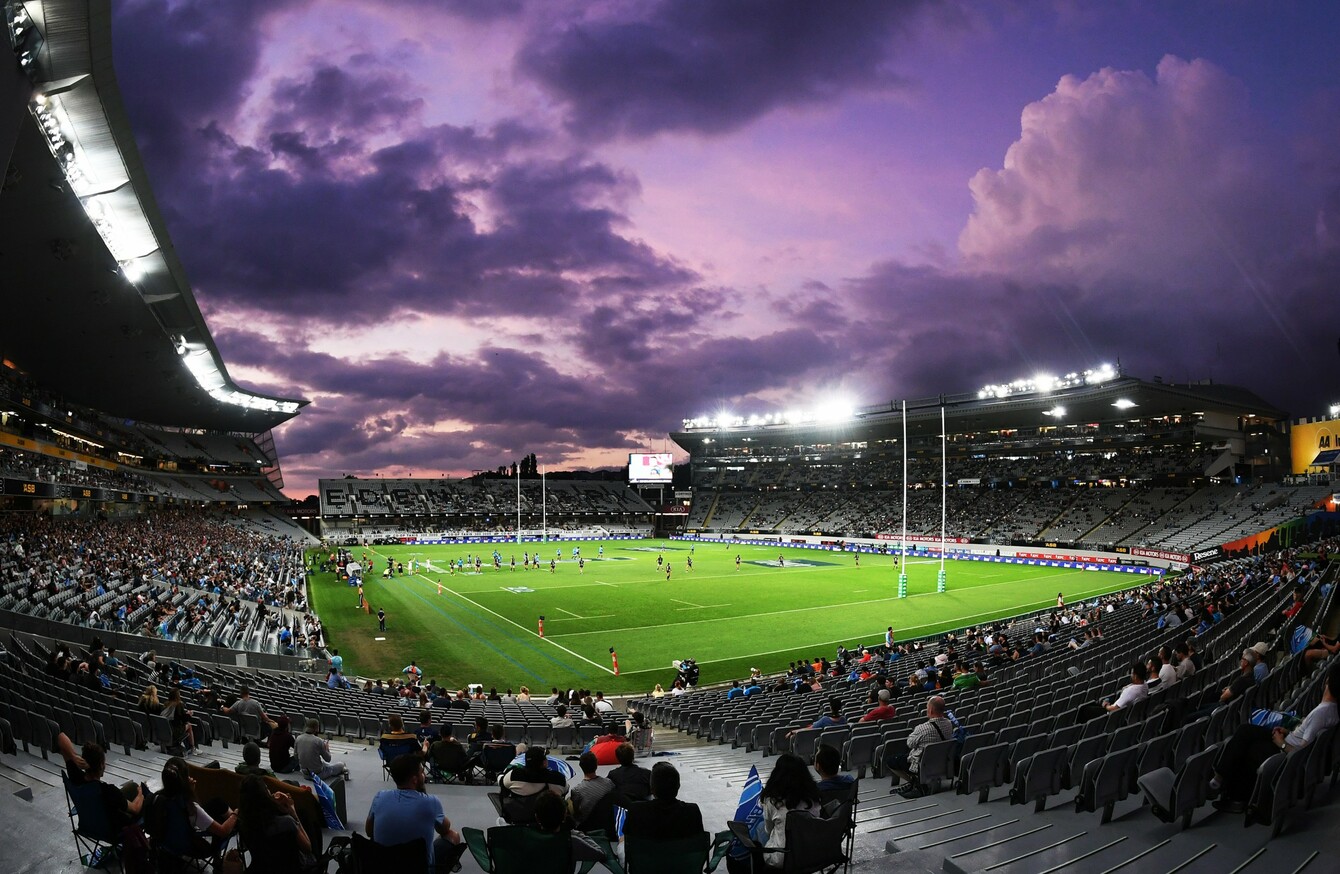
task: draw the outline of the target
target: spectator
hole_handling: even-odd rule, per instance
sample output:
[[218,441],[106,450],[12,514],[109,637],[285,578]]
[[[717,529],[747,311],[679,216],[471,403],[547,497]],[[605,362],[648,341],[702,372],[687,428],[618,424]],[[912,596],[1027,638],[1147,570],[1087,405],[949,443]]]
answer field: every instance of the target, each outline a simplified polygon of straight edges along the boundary
[[235,766],[235,771],[245,776],[274,776],[273,771],[261,767],[261,751],[258,744],[249,741],[244,745],[242,753],[243,761]]
[[566,795],[567,791],[566,781],[562,775],[548,767],[547,750],[540,746],[531,746],[525,751],[523,766],[510,768],[499,781],[505,799],[510,795],[526,798],[535,796],[542,792],[548,791],[561,797]]
[[908,752],[887,759],[885,765],[891,774],[891,794],[896,791],[900,780],[905,777],[909,779],[919,774],[920,761],[926,747],[932,743],[952,739],[955,725],[947,718],[947,708],[943,697],[936,695],[927,699],[927,721],[919,725],[909,734],[907,742]]
[[619,764],[608,773],[608,777],[614,785],[616,794],[616,803],[627,809],[631,803],[645,800],[651,796],[650,784],[651,772],[635,763],[635,749],[631,743],[622,743],[615,750],[616,759]]
[[309,717],[305,724],[305,732],[295,740],[296,757],[303,772],[317,775],[326,782],[338,777],[343,777],[346,782],[352,782],[348,772],[347,765],[343,762],[336,763],[332,761],[328,742],[318,734],[320,729],[318,720]]
[[244,779],[240,788],[237,818],[239,832],[251,855],[250,866],[256,870],[293,872],[297,874],[314,874],[324,869],[313,856],[311,841],[296,813],[293,797],[285,791],[270,792],[261,776],[253,774]]
[[1280,752],[1292,752],[1309,744],[1325,729],[1338,723],[1337,702],[1340,698],[1340,666],[1331,669],[1328,673],[1321,701],[1292,732],[1282,727],[1270,728],[1247,724],[1239,726],[1216,761],[1215,776],[1210,785],[1211,791],[1221,793],[1214,805],[1221,810],[1237,813],[1242,812],[1251,793],[1260,764]]
[[446,817],[439,799],[426,793],[422,757],[409,753],[392,760],[389,766],[396,789],[379,791],[374,798],[365,822],[365,832],[369,838],[385,846],[391,846],[419,839],[423,840],[427,850],[427,867],[438,874],[452,871],[466,847]]
[[[846,724],[846,720],[841,711],[842,707],[842,699],[836,696],[828,698],[828,711],[812,723],[808,728],[817,729]],[[788,739],[800,729],[795,729],[787,733]]]
[[259,720],[262,738],[268,736],[269,731],[276,727],[276,723],[271,720],[261,704],[250,696],[249,688],[244,685],[239,688],[239,698],[231,707],[223,708],[231,717],[240,721],[242,716],[254,716]]
[[891,695],[889,689],[880,689],[877,693],[877,705],[863,715],[860,721],[864,723],[890,719],[896,717],[896,708],[890,704]]
[[573,728],[575,724],[568,714],[567,706],[561,704],[556,707],[556,715],[550,719],[551,728]]
[[588,820],[592,817],[601,801],[615,791],[615,784],[606,777],[602,777],[597,774],[598,765],[595,753],[588,751],[581,754],[579,764],[583,775],[581,781],[571,788],[570,795],[574,819],[578,827],[587,830],[592,830]]
[[1258,685],[1264,681],[1271,671],[1265,660],[1270,651],[1269,644],[1262,642],[1258,642],[1250,649],[1256,653],[1257,660],[1253,667],[1253,678]]
[[106,763],[105,752],[100,745],[93,743],[83,745],[81,754],[77,754],[68,736],[61,732],[54,739],[53,746],[65,761],[67,775],[73,787],[89,783],[98,783],[101,791],[102,803],[112,830],[118,834],[132,826],[141,816],[147,800],[151,797],[142,784],[128,782],[119,787],[102,782]]
[[1145,662],[1136,661],[1131,664],[1130,683],[1122,688],[1115,700],[1108,698],[1095,703],[1081,705],[1077,713],[1077,721],[1083,722],[1107,712],[1114,712],[1120,710],[1148,697],[1149,693],[1147,682],[1149,675]]
[[828,744],[822,744],[816,751],[814,759],[814,767],[820,778],[817,784],[818,789],[822,792],[843,789],[850,786],[855,782],[855,778],[849,774],[840,774],[841,755],[838,749]]
[[651,770],[649,780],[651,800],[632,803],[629,807],[624,826],[624,837],[645,838],[651,840],[672,840],[695,836],[703,832],[702,816],[698,805],[681,801],[677,798],[680,788],[680,776],[674,766],[666,762],[657,762]]
[[168,722],[171,728],[173,743],[183,745],[186,755],[194,755],[196,751],[196,742],[194,734],[194,727],[189,720],[193,714],[185,706],[179,689],[172,688],[168,703],[161,714]]
[[212,856],[214,852],[202,840],[208,834],[216,848],[232,834],[237,825],[237,813],[225,804],[215,799],[208,802],[208,809],[195,800],[194,779],[190,775],[188,763],[180,757],[172,757],[164,765],[161,777],[163,790],[153,798],[150,832],[154,834],[167,834],[169,817],[184,817],[192,830],[199,838],[192,850],[192,854],[200,858]]
[[281,716],[277,721],[277,727],[271,734],[267,742],[271,769],[278,774],[289,773],[297,769],[298,765],[294,752],[295,746],[295,741],[290,729],[290,721],[288,716]]
[[[781,753],[760,795],[763,813],[763,826],[766,833],[765,848],[784,849],[786,839],[785,822],[787,814],[793,810],[816,811],[820,805],[820,795],[818,787],[807,766],[799,757],[791,753]],[[768,867],[782,868],[785,857],[783,853],[765,853],[763,857]]]

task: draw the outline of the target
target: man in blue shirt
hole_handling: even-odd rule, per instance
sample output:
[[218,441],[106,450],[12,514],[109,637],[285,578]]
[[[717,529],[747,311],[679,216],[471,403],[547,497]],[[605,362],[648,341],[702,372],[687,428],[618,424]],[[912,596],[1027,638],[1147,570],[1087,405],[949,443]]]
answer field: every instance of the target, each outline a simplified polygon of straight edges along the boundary
[[398,756],[388,766],[397,789],[378,792],[371,805],[365,824],[366,836],[387,847],[421,838],[427,847],[427,860],[429,871],[450,872],[466,848],[459,833],[453,829],[445,816],[439,799],[426,793],[422,759],[417,753]]

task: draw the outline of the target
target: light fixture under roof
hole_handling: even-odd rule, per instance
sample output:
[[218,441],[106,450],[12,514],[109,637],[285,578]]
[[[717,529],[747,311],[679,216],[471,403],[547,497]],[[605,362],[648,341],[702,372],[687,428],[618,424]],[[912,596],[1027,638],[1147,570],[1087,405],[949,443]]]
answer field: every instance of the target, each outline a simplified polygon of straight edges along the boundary
[[1127,410],[1138,405],[1134,402],[1125,398],[1120,398],[1111,404],[1119,410]]

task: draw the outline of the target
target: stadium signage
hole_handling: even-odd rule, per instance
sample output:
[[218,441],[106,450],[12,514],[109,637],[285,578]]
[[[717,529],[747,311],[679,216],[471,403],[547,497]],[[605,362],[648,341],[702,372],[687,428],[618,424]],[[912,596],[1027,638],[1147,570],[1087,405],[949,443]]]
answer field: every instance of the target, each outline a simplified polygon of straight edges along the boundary
[[1194,551],[1191,555],[1192,561],[1197,562],[1212,561],[1222,557],[1222,549],[1218,546],[1207,549]]
[[1097,563],[1114,564],[1118,562],[1117,557],[1106,556],[1067,555],[1061,554],[1024,552],[1015,552],[1016,557],[1028,559],[1039,559],[1051,561],[1066,561],[1080,563]]
[[[929,535],[907,535],[906,540],[910,542],[929,543],[938,543],[943,542],[941,537]],[[888,541],[900,541],[903,537],[893,534],[876,534],[874,539]],[[970,543],[969,539],[960,537],[946,537],[943,541],[948,543],[965,544]]]
[[1185,553],[1175,552],[1139,547],[1135,547],[1130,549],[1130,554],[1137,556],[1151,558],[1182,563],[1186,563],[1191,560],[1191,556]]

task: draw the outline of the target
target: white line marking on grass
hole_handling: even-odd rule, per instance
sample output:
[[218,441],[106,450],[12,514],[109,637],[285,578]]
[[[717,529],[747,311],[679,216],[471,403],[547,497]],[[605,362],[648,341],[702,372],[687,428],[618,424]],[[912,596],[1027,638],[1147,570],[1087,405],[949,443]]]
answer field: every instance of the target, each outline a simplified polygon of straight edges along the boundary
[[[922,625],[902,627],[899,631],[906,632],[947,624],[949,628],[958,627],[954,624],[969,620],[998,615],[999,610],[956,617],[948,617],[939,621]],[[794,646],[788,648],[764,652],[753,652],[738,656],[695,661],[700,665],[742,660],[762,656],[795,652],[798,648]],[[843,638],[815,643],[807,643],[802,646],[826,646],[851,642],[853,638],[861,635],[850,635]],[[1077,600],[1096,595],[1109,593],[1116,590],[1104,588],[1084,592],[1076,595]],[[658,667],[631,671],[621,671],[622,675],[645,673],[664,670]],[[681,623],[671,623],[668,625],[684,625],[702,622],[719,621],[716,619],[692,620]],[[1026,604],[1002,609],[1006,611],[1025,610],[1034,605]],[[748,617],[725,617],[733,620],[754,618]],[[587,632],[578,632],[566,636],[575,636]],[[1044,602],[1032,602],[1037,605],[1046,606]],[[640,629],[619,629],[615,631],[628,631]],[[1002,615],[1011,615],[1008,611]],[[919,594],[909,597],[920,597]],[[772,615],[770,614],[753,614],[757,615]]]
[[582,619],[586,618],[560,607],[556,607],[555,609],[568,614],[571,617],[575,619]]
[[728,602],[727,604],[707,605],[696,605],[687,607],[675,608],[678,611],[701,609],[710,609],[731,606]]
[[670,601],[687,605],[691,608],[700,608],[704,605],[698,605],[691,602],[673,598],[669,598]]
[[582,616],[560,617],[551,617],[546,621],[551,622],[600,619],[605,618],[613,618],[616,614],[599,614],[591,616]]
[[382,637],[376,637],[375,636],[374,641],[384,641],[388,638]]
[[[647,630],[691,624],[730,621],[734,622],[743,619],[756,619],[761,617],[809,612],[826,609],[840,609],[858,606],[903,601],[908,601],[913,598],[932,597],[942,594],[937,592],[922,592],[900,599],[895,594],[888,597],[836,604],[820,605],[736,616],[715,617],[681,622],[583,632],[574,632],[564,636],[575,636],[598,633],[609,634]],[[984,586],[975,586],[958,591],[973,592],[981,589],[1013,584],[1029,580],[1013,580]],[[1081,570],[1069,571],[1065,576],[1083,574]],[[1093,594],[1114,591],[1114,589],[1093,590]],[[1075,597],[1081,599],[1091,594],[1087,593]],[[1052,575],[1053,580],[1064,575]],[[1029,605],[1022,605],[1017,609],[1022,609]]]
[[[585,657],[559,644],[550,638],[540,638],[538,633],[479,603],[444,585],[443,590],[479,609],[491,614],[521,630],[525,635],[547,642],[565,652],[601,670],[613,675],[614,671],[608,667]],[[429,585],[435,587],[442,584],[439,580],[434,580],[423,574],[416,573],[414,576],[419,578]],[[377,554],[374,549],[373,554]]]

